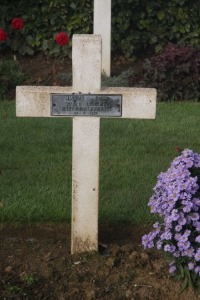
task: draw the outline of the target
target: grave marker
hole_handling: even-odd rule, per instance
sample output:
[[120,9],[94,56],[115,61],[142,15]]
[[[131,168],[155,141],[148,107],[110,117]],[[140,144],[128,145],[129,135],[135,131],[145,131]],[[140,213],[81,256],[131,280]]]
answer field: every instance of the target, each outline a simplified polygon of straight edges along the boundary
[[93,29],[93,33],[96,34],[100,34],[102,37],[102,72],[106,72],[104,73],[108,76],[110,76],[111,55],[111,0],[94,0],[94,8]]
[[[156,110],[156,90],[145,88],[131,88],[101,87],[101,35],[73,35],[72,57],[73,71],[73,87],[39,86],[18,86],[16,90],[16,113],[18,117],[66,117],[69,112],[73,117],[72,183],[72,229],[71,252],[73,253],[94,250],[98,250],[98,205],[99,183],[99,143],[100,117],[130,118],[149,119],[154,119]],[[113,107],[115,107],[113,116],[111,112]]]

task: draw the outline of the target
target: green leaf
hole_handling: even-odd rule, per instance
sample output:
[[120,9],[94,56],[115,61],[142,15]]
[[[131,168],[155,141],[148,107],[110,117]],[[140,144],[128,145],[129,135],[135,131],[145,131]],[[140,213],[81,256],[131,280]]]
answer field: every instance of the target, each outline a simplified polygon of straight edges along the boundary
[[70,5],[71,8],[75,10],[76,9],[76,5],[73,1]]
[[60,52],[60,49],[57,47],[53,48],[49,53],[50,55],[57,54]]
[[42,44],[42,48],[45,50],[47,50],[48,46],[48,41],[46,40],[44,40]]
[[38,40],[42,39],[43,35],[39,33],[37,33],[36,36],[36,40]]
[[159,20],[163,20],[165,16],[165,12],[163,11],[158,11],[157,16],[157,17]]
[[31,43],[33,39],[34,38],[30,35],[28,35],[26,36],[26,40],[30,45]]
[[53,5],[53,1],[50,1],[49,5],[50,9]]
[[150,40],[151,45],[152,44],[155,44],[157,41],[157,37],[156,36],[152,36]]
[[179,278],[184,278],[185,276],[184,269],[180,264],[180,274]]
[[181,293],[187,288],[188,284],[188,279],[189,278],[185,277],[184,281],[181,287]]
[[24,45],[24,46],[20,48],[21,53],[20,51],[20,53],[24,54],[22,55],[26,54],[30,55],[34,55],[34,50],[30,47],[26,45]]

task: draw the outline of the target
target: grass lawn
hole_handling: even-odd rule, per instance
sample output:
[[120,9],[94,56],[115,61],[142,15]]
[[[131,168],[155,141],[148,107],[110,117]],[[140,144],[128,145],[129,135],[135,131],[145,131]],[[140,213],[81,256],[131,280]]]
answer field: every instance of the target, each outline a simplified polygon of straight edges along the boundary
[[[156,216],[151,216],[147,204],[159,173],[166,170],[173,158],[177,155],[174,147],[189,148],[200,153],[200,103],[158,103],[156,120],[101,119],[100,154],[100,180],[99,221],[108,223],[127,222],[140,224],[151,222]],[[72,120],[68,118],[15,118],[15,102],[5,102],[0,102],[0,222],[70,222],[71,212],[71,167],[72,145]]]

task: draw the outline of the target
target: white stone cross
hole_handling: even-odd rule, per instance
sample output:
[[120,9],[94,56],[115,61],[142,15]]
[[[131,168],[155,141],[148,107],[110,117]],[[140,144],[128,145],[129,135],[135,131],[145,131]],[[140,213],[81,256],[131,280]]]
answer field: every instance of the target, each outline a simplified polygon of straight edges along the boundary
[[102,37],[102,72],[103,72],[108,76],[110,76],[111,56],[111,0],[94,0],[94,7],[93,28],[93,33],[96,34],[100,34]]
[[[62,111],[58,111],[58,116],[52,114],[51,94],[57,94],[73,100],[64,105],[63,110],[67,109],[70,111],[74,109],[77,116],[73,116],[72,173],[72,226],[71,253],[95,250],[98,250],[98,205],[99,183],[99,145],[100,117],[96,115],[99,108],[103,109],[107,107],[105,103],[101,105],[101,101],[93,105],[88,102],[89,107],[82,108],[82,101],[74,101],[81,98],[83,94],[87,94],[95,95],[105,95],[103,99],[109,99],[109,95],[122,95],[122,102],[121,106],[122,112],[120,118],[154,119],[156,110],[156,89],[145,88],[101,87],[101,35],[73,35],[72,57],[73,71],[73,87],[39,86],[18,86],[16,92],[16,113],[18,117],[59,117],[60,112],[62,116]],[[88,111],[92,116],[85,116]],[[76,93],[74,97],[72,93]]]

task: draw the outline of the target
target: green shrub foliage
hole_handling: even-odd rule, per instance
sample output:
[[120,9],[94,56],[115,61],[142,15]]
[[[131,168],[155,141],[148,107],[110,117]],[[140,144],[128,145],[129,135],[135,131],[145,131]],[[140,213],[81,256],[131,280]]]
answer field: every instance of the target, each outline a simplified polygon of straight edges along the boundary
[[[154,0],[150,1],[142,0],[112,0],[112,49],[115,53],[119,53],[127,57],[137,56],[144,52],[149,51],[153,53],[164,49],[169,42],[182,45],[189,45],[195,48],[200,48],[199,43],[200,29],[199,16],[200,4],[199,0]],[[63,31],[67,31],[71,38],[74,33],[92,33],[93,19],[93,0],[72,1],[70,0],[17,0],[1,0],[1,4],[0,27],[7,29],[10,37],[7,42],[0,44],[0,51],[8,47],[17,52],[32,55],[37,52],[41,51],[46,54],[56,56],[60,54],[70,56],[71,49],[70,45],[61,49],[54,41],[56,33]],[[10,22],[14,17],[21,17],[25,22],[25,28],[16,34],[12,32],[9,26]]]
[[14,92],[17,85],[21,85],[25,80],[26,79],[25,75],[22,71],[19,63],[15,60],[2,60],[4,61],[0,61],[0,101],[2,100],[9,99],[14,97]]
[[102,86],[111,87],[128,87],[129,85],[129,78],[133,78],[135,75],[135,74],[132,70],[123,71],[123,72],[117,76],[109,77],[104,73],[102,75],[101,80],[101,84]]
[[177,44],[183,44],[190,45],[194,47],[199,47],[199,41],[200,29],[199,18],[200,2],[197,0],[189,1],[191,0],[171,0],[167,1],[163,0],[154,0],[150,1],[142,0],[115,0],[113,3],[113,27],[114,32],[113,39],[113,49],[116,50],[118,46],[125,56],[130,56],[134,53],[138,54],[144,51],[153,51],[157,52],[161,50],[170,42]]

